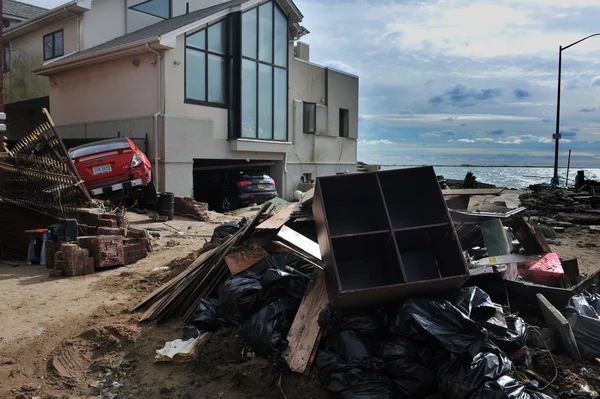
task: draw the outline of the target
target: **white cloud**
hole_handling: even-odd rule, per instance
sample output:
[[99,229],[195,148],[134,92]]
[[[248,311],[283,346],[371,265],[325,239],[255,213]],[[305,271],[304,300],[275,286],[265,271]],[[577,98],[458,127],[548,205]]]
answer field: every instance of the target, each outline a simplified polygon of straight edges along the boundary
[[452,140],[448,140],[448,142],[452,142],[467,143],[475,143],[475,140],[467,139],[466,139],[462,138],[464,139]]
[[474,140],[478,142],[484,142],[489,143],[494,142],[496,141],[492,138],[475,138]]
[[382,140],[372,140],[368,141],[366,140],[362,140],[359,142],[360,144],[371,145],[376,145],[380,144],[389,145],[394,144],[394,142],[384,139],[380,139]]

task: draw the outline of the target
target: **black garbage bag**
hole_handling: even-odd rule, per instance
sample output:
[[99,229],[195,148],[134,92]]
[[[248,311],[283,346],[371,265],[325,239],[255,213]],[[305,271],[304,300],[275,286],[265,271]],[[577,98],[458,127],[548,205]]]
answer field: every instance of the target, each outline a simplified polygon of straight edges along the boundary
[[379,343],[377,350],[378,354],[385,364],[384,369],[386,375],[391,378],[395,385],[395,389],[404,397],[417,398],[424,397],[437,391],[436,374],[432,368],[425,366],[422,362],[420,351],[414,344],[407,340],[402,338],[398,338],[393,341]]
[[356,359],[356,358],[348,360],[331,351],[326,350],[322,350],[317,353],[316,361],[319,379],[326,389],[330,392],[334,393],[337,397],[345,399],[370,399],[374,398],[383,399],[391,399],[396,397],[394,394],[394,385],[391,379],[384,375],[382,372],[383,363],[375,358]]
[[516,352],[524,346],[525,346],[529,337],[529,334],[527,326],[523,319],[519,317],[509,316],[505,318],[508,328],[506,333],[503,337],[490,331],[490,339],[506,353],[510,355]]
[[349,330],[337,330],[330,334],[325,343],[325,349],[332,351],[347,360],[351,359],[372,358],[374,354],[369,342],[357,332]]
[[219,329],[223,324],[221,320],[219,309],[219,301],[216,299],[202,299],[199,303],[194,312],[192,317],[191,324],[201,331],[209,331],[213,332]]
[[221,225],[214,229],[211,239],[211,243],[218,239],[226,238],[234,234],[245,226],[248,222],[246,218],[244,218],[241,220],[236,222],[232,222]]
[[508,376],[503,376],[494,381],[486,382],[483,388],[472,397],[472,399],[553,399],[550,396],[538,391],[537,381],[529,383],[525,385]]
[[447,363],[438,370],[437,378],[439,390],[444,397],[456,399],[464,399],[469,398],[487,382],[494,381],[500,377],[510,372],[512,365],[511,361],[499,350],[486,345],[474,357],[467,353],[460,355],[453,354]]
[[364,337],[376,339],[387,333],[387,327],[384,319],[374,308],[354,309],[338,309],[328,306],[320,313],[318,322],[321,327],[333,330],[351,330],[359,333]]
[[570,299],[565,312],[574,334],[581,355],[585,358],[593,359],[600,356],[600,295],[586,293],[574,296]]
[[252,316],[242,327],[242,333],[245,339],[252,348],[256,354],[267,358],[275,364],[281,366],[285,363],[281,357],[281,352],[288,346],[287,336],[299,306],[300,301],[294,298],[282,298],[271,303],[261,309]]
[[263,292],[260,297],[263,302],[278,298],[282,295],[302,299],[305,293],[309,279],[290,272],[284,267],[288,266],[304,274],[310,275],[313,271],[313,266],[294,255],[290,254],[276,254],[264,258],[248,269],[238,275],[242,277],[253,278],[259,281],[263,287]]
[[250,278],[238,277],[236,276],[224,282],[219,289],[219,313],[225,325],[239,325],[249,318],[260,306],[259,298],[262,288],[261,284],[257,280]]
[[440,298],[426,299],[408,299],[392,319],[391,329],[395,333],[406,336],[412,339],[424,342],[435,341],[445,350],[455,353],[463,353],[467,351],[474,355],[483,344],[485,336],[480,325],[494,315],[496,310],[487,294],[477,287],[469,287],[461,290],[455,294]]

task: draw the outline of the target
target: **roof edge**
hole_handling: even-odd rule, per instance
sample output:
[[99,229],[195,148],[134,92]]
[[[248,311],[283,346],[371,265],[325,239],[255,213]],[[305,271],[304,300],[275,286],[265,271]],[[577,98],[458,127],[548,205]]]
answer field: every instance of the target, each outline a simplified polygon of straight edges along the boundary
[[11,36],[17,34],[22,31],[32,27],[47,19],[60,14],[66,11],[71,11],[75,8],[79,11],[83,12],[89,10],[91,7],[91,0],[74,0],[49,10],[32,18],[26,19],[22,22],[18,24],[8,28],[3,31],[3,36]]
[[145,49],[145,44],[154,44],[159,42],[159,37],[152,37],[130,43],[120,46],[114,47],[93,53],[70,59],[63,61],[57,61],[31,69],[34,74],[44,76],[50,76],[56,73],[75,68],[110,60],[116,56],[125,56],[133,50],[140,49]]

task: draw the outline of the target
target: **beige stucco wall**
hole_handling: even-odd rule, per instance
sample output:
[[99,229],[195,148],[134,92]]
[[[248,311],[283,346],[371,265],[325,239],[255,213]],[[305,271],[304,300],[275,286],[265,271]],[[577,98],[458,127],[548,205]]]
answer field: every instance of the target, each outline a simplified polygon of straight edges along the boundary
[[126,34],[126,0],[92,0],[91,10],[82,14],[81,28],[82,42],[82,49],[87,49],[107,41]]
[[[55,123],[59,125],[67,125],[79,123],[131,118],[139,116],[152,115],[158,111],[157,66],[151,62],[155,61],[154,55],[149,52],[116,60],[75,69],[59,73],[50,77],[50,106]],[[138,67],[133,64],[133,60],[139,60]]]
[[[289,71],[290,75],[289,80],[290,90],[289,94],[291,99],[299,99],[303,101],[324,105],[327,97],[326,92],[326,69],[320,66],[292,57],[289,63]],[[289,50],[293,55],[293,46]]]
[[5,103],[10,103],[48,96],[48,77],[33,75],[30,70],[43,64],[43,36],[62,29],[64,40],[64,55],[77,51],[77,24],[76,17],[74,16],[49,25],[12,40],[11,42],[10,71],[4,74],[4,93]]
[[330,69],[327,69],[327,82],[328,98],[327,98],[329,114],[328,123],[330,132],[335,135],[339,135],[339,109],[349,109],[349,137],[354,139],[358,138],[358,108],[359,86],[359,81],[357,77]]

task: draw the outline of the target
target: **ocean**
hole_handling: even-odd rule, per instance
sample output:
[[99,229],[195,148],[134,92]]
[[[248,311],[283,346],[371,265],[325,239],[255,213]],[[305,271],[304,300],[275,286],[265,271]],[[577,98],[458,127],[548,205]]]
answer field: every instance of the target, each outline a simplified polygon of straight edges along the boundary
[[[448,179],[457,179],[462,180],[467,172],[471,171],[475,176],[479,182],[493,184],[499,187],[516,188],[525,188],[532,184],[546,183],[550,183],[553,176],[553,168],[543,167],[478,167],[456,166],[435,166],[434,169],[437,175],[442,175]],[[587,179],[591,179],[600,180],[600,169],[580,168],[571,168],[569,172],[569,185],[573,185],[577,170],[584,170]],[[567,170],[566,168],[558,168],[561,185],[565,182]],[[403,168],[408,166],[382,166],[382,170]]]

